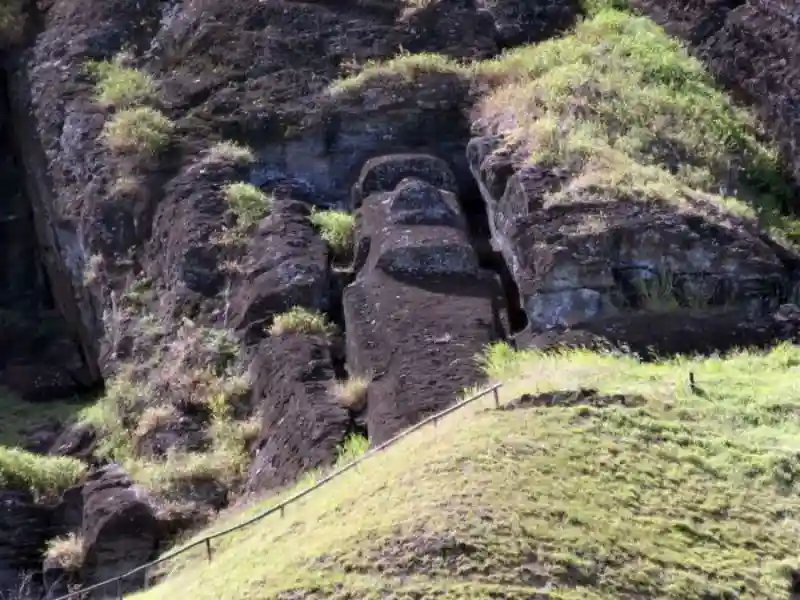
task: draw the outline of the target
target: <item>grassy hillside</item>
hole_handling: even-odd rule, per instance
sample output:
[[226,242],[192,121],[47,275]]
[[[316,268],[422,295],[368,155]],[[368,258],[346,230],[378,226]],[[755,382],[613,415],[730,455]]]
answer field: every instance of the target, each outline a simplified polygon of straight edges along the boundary
[[[561,404],[494,411],[489,401],[409,438],[289,509],[284,518],[273,517],[217,542],[214,561],[208,565],[202,548],[169,564],[172,575],[137,600],[165,600],[179,596],[207,600],[249,600],[269,598],[399,598],[619,598],[623,597],[696,598],[786,598],[785,560],[797,560],[797,494],[800,489],[800,409],[797,381],[800,349],[782,346],[767,354],[644,365],[628,358],[577,352],[552,356],[514,352],[500,345],[489,354],[489,372],[507,381],[502,398],[507,404],[523,394],[590,386],[605,394],[627,393],[627,398],[572,406]],[[686,383],[690,369],[702,391],[693,394]],[[229,516],[229,524],[248,515]]]

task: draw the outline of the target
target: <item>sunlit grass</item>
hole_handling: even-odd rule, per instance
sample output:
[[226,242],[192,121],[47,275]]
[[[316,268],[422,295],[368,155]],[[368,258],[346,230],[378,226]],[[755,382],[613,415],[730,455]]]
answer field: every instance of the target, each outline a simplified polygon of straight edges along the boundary
[[[501,592],[504,598],[529,598],[538,591],[555,598],[655,597],[678,600],[723,597],[785,599],[784,564],[796,559],[797,510],[794,498],[800,488],[799,349],[785,344],[766,354],[742,353],[725,358],[681,359],[645,365],[631,358],[578,351],[550,354],[493,348],[487,361],[492,377],[506,382],[501,391],[504,405],[523,394],[591,387],[604,394],[640,395],[644,404],[527,408],[495,412],[489,398],[409,437],[286,510],[283,520],[278,515],[215,542],[215,560],[208,566],[201,549],[178,558],[168,568],[175,572],[163,584],[137,598],[156,600],[184,593],[201,600],[216,598],[247,599],[270,597],[293,590],[333,597],[340,593],[375,599],[390,594],[482,599]],[[277,500],[272,499],[214,525],[213,530],[243,519]],[[702,395],[690,391],[687,372],[693,371]]]

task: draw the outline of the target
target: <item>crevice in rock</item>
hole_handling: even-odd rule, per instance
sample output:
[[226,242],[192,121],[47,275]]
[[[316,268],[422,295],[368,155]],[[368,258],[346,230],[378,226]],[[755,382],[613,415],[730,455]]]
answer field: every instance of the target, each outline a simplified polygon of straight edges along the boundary
[[[332,341],[331,348],[331,359],[336,379],[341,382],[346,382],[351,376],[347,368],[346,335],[345,319],[343,305],[343,296],[344,290],[355,278],[355,273],[351,267],[341,267],[332,260],[329,266],[330,272],[330,282],[327,317],[336,327],[337,332]],[[346,436],[359,435],[368,438],[368,433],[364,410],[361,408],[357,410],[348,409],[350,420],[348,424]]]
[[81,342],[77,326],[80,321],[65,313],[64,306],[70,306],[78,312],[71,287],[60,286],[52,280],[57,264],[52,255],[48,266],[47,244],[43,242],[41,232],[52,226],[32,201],[32,190],[42,182],[33,180],[27,152],[32,143],[32,134],[20,127],[18,106],[15,110],[11,78],[6,63],[9,57],[2,57],[5,61],[0,70],[0,146],[2,153],[0,164],[0,260],[0,310],[4,315],[1,337],[18,337],[19,343],[5,344],[5,349],[0,355],[0,380],[13,391],[28,399],[43,399],[67,396],[94,389],[101,380],[97,366]]
[[351,283],[355,276],[352,270],[335,266],[330,264],[330,284],[327,317],[336,327],[337,333],[332,343],[331,354],[334,371],[338,380],[346,380],[348,376],[346,365],[347,359],[346,355],[345,320],[342,300],[345,287]]
[[512,336],[526,329],[528,322],[527,315],[522,307],[521,299],[518,287],[505,260],[500,252],[494,249],[491,240],[491,232],[485,204],[478,187],[472,178],[468,180],[460,182],[462,188],[459,197],[459,202],[466,217],[471,241],[477,255],[481,267],[497,274],[501,282],[506,303],[510,332]]

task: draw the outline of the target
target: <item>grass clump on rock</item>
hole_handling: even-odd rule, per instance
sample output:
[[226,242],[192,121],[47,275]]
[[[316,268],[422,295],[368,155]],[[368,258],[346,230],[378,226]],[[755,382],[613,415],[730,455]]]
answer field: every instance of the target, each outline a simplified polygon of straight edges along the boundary
[[333,396],[341,406],[354,411],[360,411],[364,406],[367,399],[368,389],[370,382],[368,378],[360,376],[353,376],[344,381],[339,381],[334,384],[332,390]]
[[339,80],[331,86],[330,91],[334,96],[356,92],[361,89],[375,85],[388,78],[397,79],[407,83],[411,83],[429,75],[441,76],[447,74],[461,76],[469,73],[470,67],[443,55],[436,53],[425,52],[421,53],[403,53],[389,60],[367,62],[357,74]]
[[315,310],[311,310],[298,306],[294,306],[286,312],[275,316],[274,320],[268,332],[274,336],[278,336],[288,334],[315,334],[328,335],[333,332],[333,325],[329,322],[324,314]]
[[210,148],[208,155],[209,160],[216,161],[222,161],[244,166],[249,165],[254,162],[255,158],[253,152],[249,147],[230,141],[220,141]]
[[128,108],[116,113],[110,121],[104,126],[103,135],[109,147],[114,151],[142,155],[156,155],[164,149],[170,141],[174,126],[168,117],[158,110],[147,106],[141,106],[133,108]]
[[355,218],[352,214],[338,210],[319,210],[314,207],[310,217],[311,222],[318,230],[322,238],[328,245],[335,255],[342,257],[347,257],[352,253],[354,242]]
[[[494,345],[487,360],[492,378],[503,382],[501,402],[511,407],[524,393],[543,401],[495,411],[491,396],[409,436],[287,509],[283,518],[276,515],[216,541],[214,561],[209,564],[201,546],[169,562],[170,575],[159,585],[134,597],[138,600],[167,600],[179,593],[200,600],[316,594],[322,597],[442,597],[467,600],[487,597],[615,600],[624,596],[673,600],[732,597],[771,600],[786,600],[785,564],[796,564],[797,493],[800,489],[800,422],[796,418],[796,381],[800,348],[785,344],[766,352],[742,352],[729,356],[642,363],[631,357],[576,351],[558,353],[520,352]],[[216,523],[211,531],[239,522],[279,501],[275,497]],[[582,388],[597,389],[597,402],[547,402]],[[694,394],[686,382],[690,370],[704,394]]]
[[252,184],[243,182],[228,184],[223,190],[224,196],[229,206],[237,216],[239,225],[246,228],[255,224],[269,213],[272,205],[272,198]]
[[111,61],[101,61],[89,63],[88,70],[97,80],[95,88],[97,101],[106,106],[112,106],[118,109],[128,108],[146,103],[154,98],[156,94],[156,85],[154,79],[148,74],[142,71],[124,65],[125,55],[119,55]]

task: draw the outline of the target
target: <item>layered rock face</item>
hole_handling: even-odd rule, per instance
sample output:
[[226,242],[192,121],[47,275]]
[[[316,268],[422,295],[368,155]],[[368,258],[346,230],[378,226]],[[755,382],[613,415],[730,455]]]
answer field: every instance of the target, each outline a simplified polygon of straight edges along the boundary
[[[111,466],[90,475],[82,490],[83,517],[82,522],[82,533],[84,556],[82,571],[82,581],[90,585],[124,573],[140,565],[154,557],[161,536],[160,527],[151,502],[146,491],[133,484],[129,476],[116,466]],[[122,592],[140,588],[143,583],[144,572],[122,582]],[[112,589],[100,590],[96,593],[101,596],[117,592],[117,585]]]
[[718,305],[735,306],[752,314],[776,309],[780,302],[795,295],[793,272],[797,260],[767,241],[754,225],[708,206],[682,210],[670,205],[621,200],[613,202],[586,194],[561,202],[548,202],[548,193],[564,189],[570,180],[569,172],[535,166],[514,168],[511,157],[494,151],[496,140],[484,137],[471,140],[469,147],[470,164],[486,200],[495,243],[510,265],[532,328],[539,331],[619,316],[654,303],[672,301],[687,308]]
[[45,507],[37,506],[29,493],[11,490],[3,490],[0,494],[0,532],[2,536],[0,546],[0,592],[3,596],[14,597],[21,591],[25,593],[35,593],[28,578],[37,572],[41,561],[42,552],[46,542],[52,534],[50,527],[50,513]]
[[[576,345],[604,345],[599,340],[646,355],[655,350],[657,354],[721,351],[743,345],[764,345],[775,339],[777,323],[771,316],[782,303],[797,301],[797,256],[764,236],[755,223],[735,217],[701,201],[683,208],[618,197],[612,201],[582,191],[565,202],[553,202],[550,194],[567,189],[572,176],[565,170],[516,165],[507,153],[496,150],[497,138],[475,137],[468,146],[469,161],[486,202],[494,246],[502,253],[518,286],[521,302],[530,322],[527,330],[517,338],[522,346],[551,347],[558,339]],[[587,338],[575,333],[581,331],[596,336]]]

